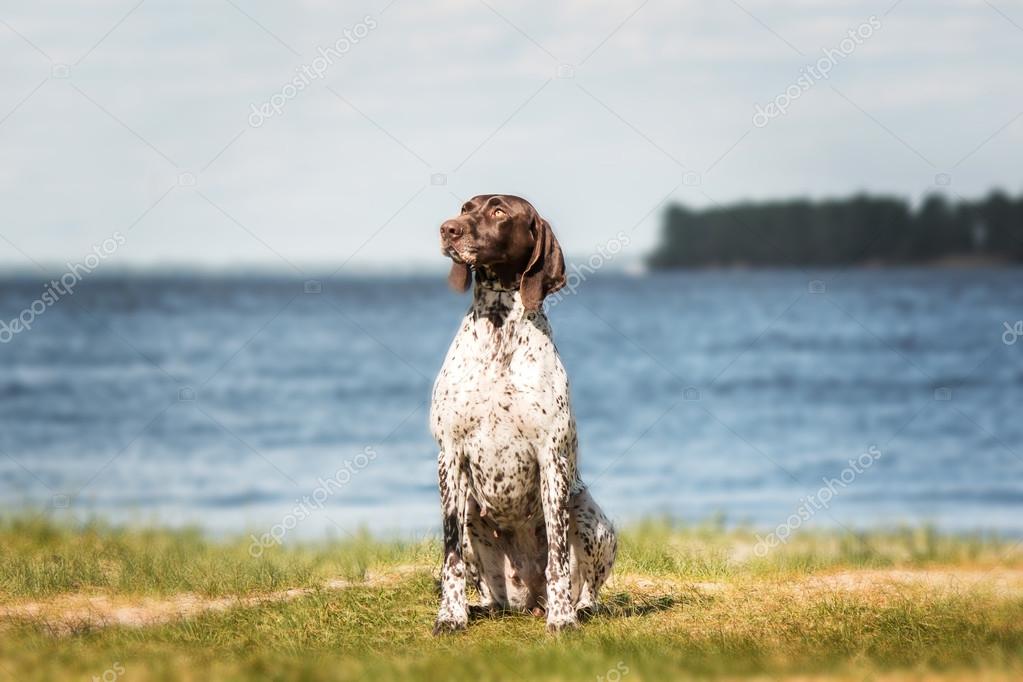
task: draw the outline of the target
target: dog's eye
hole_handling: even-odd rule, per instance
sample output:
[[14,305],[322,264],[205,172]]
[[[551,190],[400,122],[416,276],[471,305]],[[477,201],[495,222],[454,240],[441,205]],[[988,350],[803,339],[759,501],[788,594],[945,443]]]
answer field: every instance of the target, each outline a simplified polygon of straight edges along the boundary
[[493,213],[494,217],[502,217],[507,214],[500,208],[496,208]]

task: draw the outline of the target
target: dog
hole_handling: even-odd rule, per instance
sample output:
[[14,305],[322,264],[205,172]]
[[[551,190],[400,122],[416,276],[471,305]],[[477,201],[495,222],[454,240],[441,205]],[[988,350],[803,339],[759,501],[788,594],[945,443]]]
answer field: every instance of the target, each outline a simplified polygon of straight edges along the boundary
[[468,625],[467,580],[477,589],[482,611],[511,610],[545,614],[549,633],[576,627],[581,617],[595,612],[599,590],[610,574],[618,550],[614,528],[582,482],[577,471],[577,436],[566,373],[553,340],[542,302],[566,284],[563,253],[549,223],[525,199],[506,195],[481,195],[465,203],[458,217],[445,221],[440,227],[441,251],[453,261],[448,279],[451,288],[464,293],[475,282],[472,304],[452,344],[434,386],[430,419],[432,432],[439,446],[438,471],[443,523],[444,558],[441,570],[441,596],[434,634],[459,631]]

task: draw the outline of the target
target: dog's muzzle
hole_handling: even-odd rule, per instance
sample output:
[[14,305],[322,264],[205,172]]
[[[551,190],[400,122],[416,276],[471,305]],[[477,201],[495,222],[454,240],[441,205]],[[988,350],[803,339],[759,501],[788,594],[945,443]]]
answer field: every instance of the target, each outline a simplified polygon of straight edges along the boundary
[[471,248],[467,248],[461,243],[467,232],[466,226],[458,220],[448,220],[440,226],[441,250],[442,254],[452,259],[455,263],[472,265],[473,253]]

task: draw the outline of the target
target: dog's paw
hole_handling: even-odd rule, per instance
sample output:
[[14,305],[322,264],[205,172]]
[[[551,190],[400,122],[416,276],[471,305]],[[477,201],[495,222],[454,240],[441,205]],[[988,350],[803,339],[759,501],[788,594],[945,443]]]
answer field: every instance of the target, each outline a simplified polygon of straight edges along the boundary
[[438,616],[433,629],[433,635],[438,636],[457,633],[466,629],[468,624],[467,618],[460,619],[449,615]]

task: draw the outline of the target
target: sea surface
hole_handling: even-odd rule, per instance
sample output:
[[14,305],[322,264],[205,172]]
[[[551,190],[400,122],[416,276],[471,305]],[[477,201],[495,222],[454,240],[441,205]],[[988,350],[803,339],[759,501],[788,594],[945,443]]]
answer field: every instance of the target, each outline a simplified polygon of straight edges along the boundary
[[[800,522],[802,526],[859,528],[926,523],[951,531],[983,530],[1023,536],[1023,339],[1009,332],[1023,316],[1023,270],[803,270],[594,275],[556,302],[550,312],[558,345],[572,381],[583,475],[610,516],[622,523],[659,515],[693,523],[717,516],[769,530],[786,523],[811,499],[829,501]],[[34,316],[32,326],[0,344],[0,513],[34,512],[174,525],[197,524],[215,533],[262,533],[288,526],[286,538],[312,538],[368,530],[417,536],[439,526],[435,447],[426,424],[432,383],[469,300],[446,290],[442,276],[304,280],[274,277],[146,276],[93,277]],[[8,323],[44,293],[42,280],[17,278],[0,281],[0,320]]]

